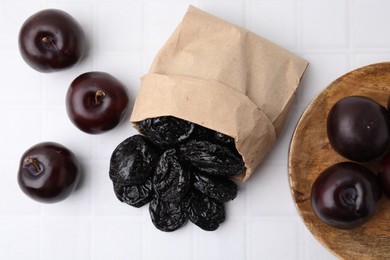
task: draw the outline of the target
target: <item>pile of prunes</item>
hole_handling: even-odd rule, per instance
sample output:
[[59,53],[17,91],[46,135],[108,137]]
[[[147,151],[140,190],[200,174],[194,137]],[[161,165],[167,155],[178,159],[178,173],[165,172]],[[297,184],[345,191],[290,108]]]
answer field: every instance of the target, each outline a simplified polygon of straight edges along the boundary
[[135,207],[140,207],[149,203],[149,210],[152,221],[156,228],[163,231],[175,231],[189,220],[204,230],[211,231],[216,230],[225,219],[224,203],[233,200],[237,195],[238,187],[231,177],[240,173],[245,169],[243,159],[236,149],[234,139],[228,136],[193,123],[171,116],[163,116],[154,118],[149,118],[137,123],[137,127],[140,133],[128,138],[117,146],[111,157],[109,175],[113,183],[115,195],[120,201]]

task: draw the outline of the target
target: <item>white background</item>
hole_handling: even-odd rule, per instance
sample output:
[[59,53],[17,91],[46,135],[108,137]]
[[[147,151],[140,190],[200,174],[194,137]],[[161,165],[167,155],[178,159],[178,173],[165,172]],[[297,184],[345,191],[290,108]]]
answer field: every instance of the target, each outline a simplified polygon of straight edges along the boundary
[[[41,1],[0,0],[0,241],[0,259],[81,259],[133,259],[138,260],[173,259],[249,259],[334,259],[333,255],[325,249],[312,237],[299,217],[290,194],[287,169],[287,154],[292,133],[299,117],[309,102],[325,87],[336,78],[353,69],[373,63],[390,60],[390,2],[386,0],[202,0],[195,1],[179,0],[80,0],[76,1],[54,0]],[[112,151],[121,141],[136,133],[127,121],[110,132],[100,135],[88,135],[75,128],[66,116],[64,100],[68,85],[75,77],[84,72],[98,70],[110,73],[122,81],[130,90],[132,106],[139,88],[139,78],[147,72],[154,56],[182,18],[189,4],[193,5],[263,36],[307,59],[310,63],[302,82],[282,136],[270,154],[247,183],[239,185],[239,196],[227,205],[227,219],[216,232],[205,232],[191,223],[172,233],[159,232],[150,221],[147,206],[138,209],[122,204],[115,198],[108,175],[109,159]],[[26,18],[37,11],[50,7],[65,10],[77,19],[85,30],[88,41],[88,53],[81,63],[69,70],[50,74],[38,73],[26,65],[19,55],[17,37],[20,26]],[[17,186],[16,177],[20,156],[30,146],[45,140],[58,142],[70,148],[83,163],[82,181],[74,194],[62,203],[49,205],[39,204],[26,197]]]

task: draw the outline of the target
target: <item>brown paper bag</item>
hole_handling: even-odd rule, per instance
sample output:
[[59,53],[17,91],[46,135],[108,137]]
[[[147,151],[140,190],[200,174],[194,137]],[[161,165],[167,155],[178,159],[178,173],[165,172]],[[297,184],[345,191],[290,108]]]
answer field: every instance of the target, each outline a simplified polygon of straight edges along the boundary
[[245,161],[246,170],[238,176],[239,180],[244,181],[252,174],[255,168],[271,148],[282,128],[293,97],[303,74],[307,66],[307,62],[286,50],[253,33],[217,18],[194,7],[190,6],[181,23],[156,56],[148,74],[142,77],[140,89],[130,118],[133,124],[146,118],[170,115],[187,120],[230,136],[235,138],[236,146]]

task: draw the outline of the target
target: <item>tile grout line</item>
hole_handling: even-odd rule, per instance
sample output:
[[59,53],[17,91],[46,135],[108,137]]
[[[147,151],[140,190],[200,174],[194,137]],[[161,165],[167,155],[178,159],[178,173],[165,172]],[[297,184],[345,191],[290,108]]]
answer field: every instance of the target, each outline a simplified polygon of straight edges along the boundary
[[[41,122],[41,140],[46,140],[46,128],[45,126],[47,123],[45,119],[44,113],[47,105],[47,81],[43,75],[40,75],[41,87],[41,100],[42,100],[40,108],[41,116],[40,114]],[[40,205],[39,229],[39,259],[43,259],[44,251],[44,236],[43,232],[44,228],[44,220],[45,216],[44,205]],[[43,7],[46,3],[46,1],[41,1],[40,6],[42,10]]]
[[[95,243],[95,236],[96,218],[93,208],[94,207],[93,198],[93,193],[94,189],[92,184],[89,192],[90,198],[90,218],[89,225],[90,229],[89,231],[90,235],[89,244],[89,258],[90,260],[94,259],[94,250],[93,250]],[[92,41],[97,42],[96,40],[98,36],[98,30],[96,25],[98,20],[98,2],[94,0],[91,6],[91,18],[93,26],[92,33]],[[95,55],[90,55],[91,63],[91,67],[92,71],[96,71],[96,62]],[[94,151],[92,154],[91,159],[89,163],[92,161],[97,160],[97,156],[96,151],[98,149],[93,149]],[[97,138],[95,135],[92,139],[91,144],[92,147],[97,147]],[[99,48],[99,43],[98,45],[91,49],[93,53],[94,48]],[[94,178],[93,173],[90,178]],[[93,183],[93,181],[90,182]]]
[[354,45],[355,47],[354,40],[354,32],[355,32],[354,28],[354,24],[355,18],[354,20],[355,14],[355,1],[353,0],[347,2],[348,8],[347,7],[348,13],[348,39],[349,37],[348,45],[349,49],[348,58],[348,69],[351,70],[353,66],[354,62]]

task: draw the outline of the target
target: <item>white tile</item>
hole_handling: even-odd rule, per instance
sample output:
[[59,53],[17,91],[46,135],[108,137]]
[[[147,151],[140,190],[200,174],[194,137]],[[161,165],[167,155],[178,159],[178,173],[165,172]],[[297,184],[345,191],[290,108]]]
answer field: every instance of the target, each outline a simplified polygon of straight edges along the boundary
[[253,1],[255,2],[249,2],[248,10],[249,8],[248,28],[259,35],[266,38],[283,47],[292,50],[297,48],[297,36],[298,29],[296,5],[294,1]]
[[97,40],[98,47],[97,51],[107,51],[111,50],[118,51],[126,51],[134,49],[140,49],[143,43],[143,19],[144,11],[142,3],[136,2],[130,2],[126,3],[98,3]]
[[352,69],[354,69],[358,68],[372,64],[384,62],[389,62],[390,60],[390,52],[385,52],[381,53],[358,53],[353,56],[353,60]]
[[213,232],[209,232],[198,229],[196,229],[194,245],[195,245],[195,252],[194,259],[218,259],[231,260],[244,259],[246,252],[246,246],[248,242],[246,234],[246,227],[245,222],[241,221],[230,221],[228,225],[221,225],[217,231]]
[[299,232],[297,221],[293,219],[284,219],[282,218],[278,219],[261,219],[250,223],[250,227],[248,231],[248,260],[267,259],[282,260],[284,259],[299,260],[299,242],[298,238]]
[[234,219],[234,218],[238,218],[247,217],[247,201],[249,193],[248,189],[248,185],[244,184],[246,183],[241,183],[237,182],[238,188],[238,192],[237,197],[232,201],[227,202],[229,203],[225,203],[226,220],[224,225],[227,226],[229,225],[230,221]]
[[90,159],[93,155],[93,147],[92,147],[95,136],[84,132],[78,129],[71,121],[68,116],[64,107],[60,108],[48,108],[45,114],[43,124],[43,133],[45,140],[57,142],[65,146],[74,152],[77,157],[81,160]]
[[83,176],[83,185],[76,187],[76,190],[68,197],[64,200],[53,204],[45,204],[42,206],[43,214],[47,216],[89,216],[91,213],[91,206],[90,199],[91,201],[90,188],[90,180],[85,180],[86,176]]
[[149,219],[145,224],[144,235],[145,250],[143,260],[153,260],[157,259],[161,260],[182,259],[190,259],[193,254],[193,237],[191,234],[193,230],[197,228],[195,225],[190,222],[186,223],[183,227],[173,232],[164,232],[157,229],[155,227]]
[[81,260],[90,259],[91,245],[91,218],[73,217],[46,217],[42,222],[42,254],[41,259],[54,260],[69,260],[67,259]]
[[44,91],[42,103],[49,110],[53,108],[55,109],[64,108],[65,106],[66,94],[70,85],[73,80],[81,74],[92,70],[92,60],[85,57],[81,62],[77,64],[73,67],[69,69],[53,73],[45,74],[43,78]]
[[348,55],[343,53],[339,54],[331,53],[307,53],[302,56],[310,63],[304,76],[300,87],[298,90],[298,96],[297,98],[298,106],[302,107],[306,107],[312,100],[315,97],[325,88],[335,80],[349,71],[349,66]]
[[305,48],[344,48],[348,47],[349,40],[348,21],[348,0],[330,0],[326,1],[314,0],[302,0],[302,43]]
[[302,223],[303,234],[304,252],[305,259],[309,259],[326,260],[333,260],[337,259],[336,257],[317,241],[313,236]]
[[288,178],[287,164],[275,163],[271,161],[266,161],[256,170],[259,171],[255,173],[247,183],[248,195],[248,209],[250,216],[295,216],[296,212],[292,199],[289,187]]
[[4,108],[0,109],[0,117],[3,123],[1,126],[1,134],[5,137],[2,141],[2,148],[0,151],[0,157],[4,159],[10,159],[19,160],[24,152],[33,145],[41,141],[42,115],[41,109],[37,109],[25,107],[26,108],[18,108],[11,107],[7,109]]
[[143,75],[148,73],[155,57],[162,46],[156,46],[158,45],[151,47],[146,48],[148,49],[144,51],[143,63],[142,72]]
[[215,16],[228,22],[242,27],[245,25],[244,8],[245,5],[244,2],[238,1],[223,1],[219,2],[205,1],[200,1],[197,7]]
[[126,118],[122,123],[115,128],[99,136],[96,141],[95,152],[95,157],[103,159],[110,159],[113,151],[120,143],[131,136],[137,134],[136,130],[132,126],[130,123],[129,118]]
[[2,82],[1,92],[0,95],[3,97],[0,106],[3,108],[1,114],[6,112],[4,108],[19,107],[36,108],[41,106],[43,100],[42,93],[42,83],[43,81],[42,76],[44,75],[36,71],[27,65],[19,54],[16,52],[14,53],[8,53],[0,54],[0,69],[1,73],[0,78]]
[[8,2],[3,1],[2,4],[0,1],[0,31],[2,32],[0,35],[0,51],[8,51],[19,52],[18,45],[18,37],[20,28],[27,18],[41,10],[41,6],[40,2],[27,2],[7,1]]
[[145,40],[144,44],[147,49],[145,50],[150,51],[150,48],[160,49],[170,36],[179,24],[184,16],[190,2],[191,1],[185,0],[178,2],[151,2],[146,5],[145,30]]
[[[0,181],[0,259],[140,259],[144,260],[207,259],[236,259],[255,260],[259,259],[324,260],[337,259],[308,232],[298,216],[289,190],[287,160],[289,142],[297,121],[307,104],[326,86],[351,69],[390,59],[388,26],[390,19],[385,11],[390,8],[388,0],[378,0],[374,5],[368,0],[355,1],[341,0],[144,0],[37,0],[33,1],[19,0],[0,0],[0,65],[1,93],[0,112],[3,140],[0,149],[0,161],[4,174]],[[108,174],[110,156],[117,145],[126,138],[137,133],[126,120],[116,128],[102,135],[89,135],[78,130],[68,119],[65,109],[65,95],[70,82],[81,73],[93,70],[109,72],[120,79],[128,87],[132,106],[140,86],[139,78],[147,73],[154,57],[181,21],[190,3],[227,21],[247,28],[281,46],[300,54],[310,62],[281,137],[263,163],[246,183],[239,184],[238,198],[226,204],[226,220],[216,232],[205,232],[190,222],[177,231],[168,233],[157,230],[151,222],[147,206],[135,208],[122,203],[116,198]],[[42,74],[30,68],[22,59],[18,50],[17,37],[20,27],[26,18],[40,9],[50,7],[62,9],[70,13],[82,25],[87,37],[88,51],[82,62],[71,69],[56,73]],[[35,202],[22,193],[17,184],[16,175],[20,156],[30,146],[45,140],[57,141],[73,150],[82,162],[84,176],[76,192],[63,202],[49,205]]]
[[355,36],[356,46],[366,48],[388,48],[390,44],[389,26],[390,22],[390,17],[385,10],[390,10],[390,2],[385,0],[381,0],[375,1],[374,5],[372,1],[366,0],[362,0],[360,1],[355,1],[356,8],[356,12],[354,16],[354,22]]
[[95,66],[94,70],[106,72],[117,78],[126,88],[128,90],[130,101],[129,107],[132,108],[133,105],[140,86],[140,79],[143,75],[143,56],[141,51],[133,51],[131,52],[106,52],[98,53],[95,57]]
[[40,256],[40,219],[37,217],[17,217],[14,216],[10,217],[0,217],[0,243],[1,247],[0,254],[0,259],[27,259],[38,260]]
[[143,246],[142,239],[142,222],[126,217],[96,217],[93,221],[93,228],[92,247],[93,245],[92,259],[96,260],[117,259],[142,259],[142,250]]

